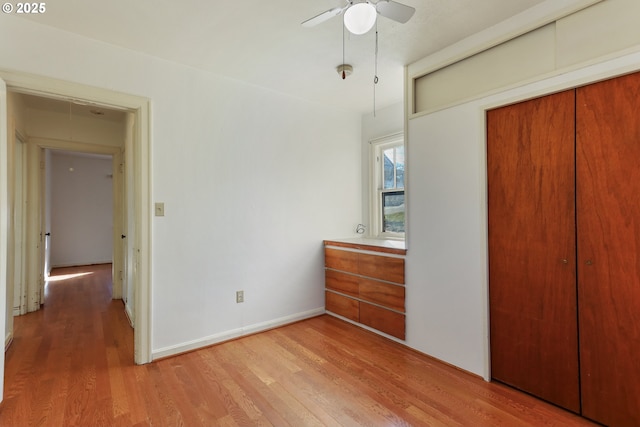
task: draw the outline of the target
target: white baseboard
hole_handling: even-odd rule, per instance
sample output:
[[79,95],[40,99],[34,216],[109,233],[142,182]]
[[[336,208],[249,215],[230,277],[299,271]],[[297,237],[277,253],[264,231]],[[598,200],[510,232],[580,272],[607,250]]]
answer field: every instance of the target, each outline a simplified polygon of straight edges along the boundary
[[6,335],[5,340],[5,353],[11,344],[13,339],[13,334],[12,332],[8,332]]
[[162,348],[152,351],[152,360],[168,357],[206,347],[226,341],[248,335],[264,331],[299,321],[318,316],[325,313],[324,307],[272,320],[227,331],[200,339],[187,342],[172,346]]
[[132,311],[130,308],[131,307],[127,304],[125,304],[125,313],[130,324],[132,328],[135,328],[134,323],[134,319]]

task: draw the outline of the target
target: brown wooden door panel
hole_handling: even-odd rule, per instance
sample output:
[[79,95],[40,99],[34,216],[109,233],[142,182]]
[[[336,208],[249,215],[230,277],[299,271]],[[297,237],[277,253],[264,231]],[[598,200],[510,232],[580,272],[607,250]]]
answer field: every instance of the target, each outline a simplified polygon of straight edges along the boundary
[[636,73],[577,89],[577,167],[578,279],[581,369],[583,415],[610,426],[640,426],[640,74]]
[[487,142],[489,261],[491,369],[494,378],[576,412],[580,412],[577,329],[575,255],[575,176],[574,145],[575,137],[574,90],[555,94],[487,112]]

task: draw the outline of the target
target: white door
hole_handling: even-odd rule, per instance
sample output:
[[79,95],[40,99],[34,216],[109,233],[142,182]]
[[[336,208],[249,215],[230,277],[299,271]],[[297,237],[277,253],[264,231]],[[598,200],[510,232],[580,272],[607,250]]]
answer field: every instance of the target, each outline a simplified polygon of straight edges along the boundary
[[[0,315],[0,330],[4,335],[6,318],[7,273],[8,245],[8,230],[9,206],[8,193],[7,132],[8,127],[7,120],[7,93],[5,81],[0,78]],[[3,399],[4,377],[4,372],[5,356],[3,351],[0,357],[0,403]]]

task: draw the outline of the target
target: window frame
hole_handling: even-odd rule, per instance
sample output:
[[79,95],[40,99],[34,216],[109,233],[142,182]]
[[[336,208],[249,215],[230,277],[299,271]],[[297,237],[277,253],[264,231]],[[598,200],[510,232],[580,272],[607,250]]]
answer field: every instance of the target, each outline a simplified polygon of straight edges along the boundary
[[[370,156],[369,167],[370,171],[369,184],[369,207],[370,219],[369,236],[373,238],[386,239],[404,240],[406,233],[406,167],[407,152],[404,135],[403,132],[375,139],[369,141],[370,147]],[[383,208],[382,193],[397,192],[402,191],[405,198],[405,232],[401,233],[395,232],[383,231],[384,227],[383,222]],[[405,166],[404,185],[402,189],[395,188],[389,189],[384,189],[384,164],[382,161],[383,151],[390,148],[401,146],[404,148]]]

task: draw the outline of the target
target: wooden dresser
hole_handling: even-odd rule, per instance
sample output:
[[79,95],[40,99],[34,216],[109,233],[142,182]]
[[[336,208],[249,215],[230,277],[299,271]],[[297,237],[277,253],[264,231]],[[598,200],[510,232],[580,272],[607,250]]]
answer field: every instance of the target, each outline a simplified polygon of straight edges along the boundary
[[325,308],[328,313],[338,315],[350,320],[375,329],[397,338],[405,340],[405,248],[391,245],[369,239],[346,239],[344,240],[325,240]]

